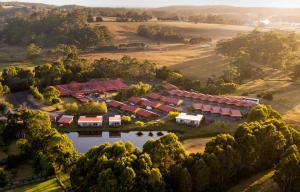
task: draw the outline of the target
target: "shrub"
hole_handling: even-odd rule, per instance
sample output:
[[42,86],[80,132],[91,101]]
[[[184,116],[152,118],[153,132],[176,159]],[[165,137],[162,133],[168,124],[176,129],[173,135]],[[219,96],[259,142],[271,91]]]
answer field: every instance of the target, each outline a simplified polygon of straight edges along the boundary
[[174,110],[174,112],[172,111],[168,113],[168,117],[171,119],[175,119],[180,113],[179,112],[175,112]]
[[52,100],[59,97],[60,96],[60,92],[53,86],[48,86],[45,90],[43,94],[44,97],[47,101],[52,102]]
[[75,102],[71,103],[67,103],[65,106],[66,111],[64,111],[68,114],[73,115],[79,114],[78,113],[79,108],[77,103]]
[[137,121],[136,120],[135,125],[139,127],[144,127],[145,125],[145,123],[141,121]]
[[43,96],[40,92],[37,87],[34,86],[30,86],[30,94],[33,95],[34,98],[40,100],[44,99],[43,98]]
[[122,118],[121,118],[123,123],[127,124],[131,122],[132,120],[130,116],[122,116]]

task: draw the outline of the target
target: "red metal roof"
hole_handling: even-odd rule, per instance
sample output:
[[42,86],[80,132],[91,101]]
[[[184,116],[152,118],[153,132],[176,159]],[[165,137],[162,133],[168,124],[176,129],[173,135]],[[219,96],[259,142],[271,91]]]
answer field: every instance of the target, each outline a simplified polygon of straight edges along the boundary
[[168,90],[177,89],[178,89],[178,87],[172,84],[168,83],[164,85],[164,88]]
[[76,82],[72,82],[68,84],[61,85],[57,85],[56,87],[60,92],[62,96],[66,96],[75,94],[79,94],[100,93],[112,91],[117,91],[119,90],[128,88],[128,84],[127,86],[122,80],[118,79],[115,80],[93,81],[81,83]]
[[148,118],[156,116],[160,116],[159,115],[153,112],[143,109],[140,108],[136,113],[136,115]]
[[65,124],[69,125],[73,122],[73,118],[75,117],[71,116],[63,115],[58,121],[59,124]]
[[231,109],[229,108],[221,108],[221,115],[227,116],[231,115],[230,114]]
[[211,105],[203,105],[202,110],[204,112],[210,112],[212,107]]
[[172,111],[177,111],[177,109],[170,106],[164,105],[160,105],[157,109],[164,112],[168,113]]
[[114,100],[109,101],[111,102],[107,102],[107,104],[109,107],[120,108],[124,105],[126,105],[124,103]]
[[151,92],[152,93],[148,93],[146,96],[152,99],[159,100],[161,97],[159,94]]
[[231,117],[242,117],[241,111],[239,110],[237,110],[231,109],[230,114]]
[[212,106],[211,113],[218,114],[222,113],[221,112],[221,107],[217,106]]
[[193,109],[198,110],[202,110],[203,104],[201,103],[195,103],[193,104],[192,105]]
[[154,102],[147,100],[143,100],[141,103],[141,105],[148,107],[147,106],[154,108],[157,108],[162,104],[158,102]]
[[132,113],[135,114],[140,108],[132,106],[127,105],[123,105],[121,108],[122,111],[127,111]]
[[169,104],[179,105],[182,104],[183,100],[175,98],[167,97],[163,97],[162,96],[161,101]]
[[141,98],[137,97],[130,97],[128,100],[128,101],[133,103],[138,104],[143,101]]
[[78,122],[102,122],[103,119],[102,116],[90,117],[80,116],[80,119],[79,117]]

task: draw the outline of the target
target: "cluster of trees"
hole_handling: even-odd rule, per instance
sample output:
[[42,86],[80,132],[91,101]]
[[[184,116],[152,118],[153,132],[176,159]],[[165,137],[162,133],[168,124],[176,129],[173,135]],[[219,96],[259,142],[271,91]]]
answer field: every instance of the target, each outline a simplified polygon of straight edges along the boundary
[[163,41],[175,43],[181,43],[185,42],[185,38],[181,35],[177,33],[174,32],[171,28],[167,27],[158,26],[154,26],[140,25],[137,30],[137,34],[140,36],[154,40],[159,41]]
[[188,17],[188,21],[190,22],[199,23],[204,23],[221,24],[227,24],[236,25],[240,25],[245,24],[243,23],[246,22],[241,19],[236,17],[232,18],[234,17],[229,18],[225,16],[227,15],[223,15],[217,14],[219,15],[207,14],[209,15],[204,15],[192,16]]
[[118,93],[115,97],[115,99],[120,100],[125,100],[133,96],[142,96],[150,92],[151,90],[151,85],[140,82],[139,83],[132,85],[127,89],[123,90],[119,92]]
[[[84,59],[77,58],[77,51],[67,46],[67,48],[63,46],[64,49],[57,49],[55,55],[65,59],[62,61],[36,66],[34,70],[16,67],[10,67],[7,69],[3,70],[2,77],[2,94],[8,93],[10,89],[12,92],[29,90],[31,86],[38,87],[43,92],[46,87],[62,83],[67,83],[73,81],[86,81],[92,78],[113,78],[144,79],[151,79],[155,78],[155,64],[147,61],[139,61],[136,59],[125,56],[119,60],[110,59],[104,58],[97,60],[90,64]],[[35,96],[39,97],[37,92],[32,90],[32,91],[37,93]],[[46,95],[45,99],[47,99]]]
[[60,98],[59,100],[60,95],[60,91],[58,90],[53,86],[49,86],[45,88],[43,93],[41,93],[37,87],[33,86],[31,86],[29,90],[30,94],[36,99],[41,100],[45,99],[47,102],[55,104],[56,103],[60,103]]
[[[7,124],[4,129],[1,136],[7,144],[13,141],[17,140],[17,144],[21,151],[21,155],[23,159],[30,159],[34,161],[33,165],[37,175],[44,176],[50,176],[54,174],[58,176],[61,172],[67,173],[79,156],[73,146],[73,144],[66,135],[60,134],[56,129],[51,127],[50,119],[48,114],[38,111],[33,111],[22,107],[18,112],[12,113],[7,116]],[[16,163],[15,161],[10,163]]]
[[197,37],[195,38],[191,38],[189,41],[190,44],[198,44],[205,43],[209,43],[213,40],[210,38],[201,37]]
[[130,56],[124,56],[119,60],[103,58],[94,61],[94,62],[91,66],[92,76],[98,77],[117,78],[125,78],[144,79],[149,79],[155,77],[155,68],[156,68],[155,64],[148,61],[138,61],[137,59],[129,57]]
[[92,27],[86,24],[87,20],[87,15],[79,11],[66,12],[54,10],[52,10],[48,12],[40,12],[34,13],[30,16],[13,18],[8,20],[7,23],[2,31],[0,31],[0,36],[2,40],[8,44],[13,45],[27,45],[34,43],[41,46],[48,47],[52,47],[60,43],[75,45],[83,49],[89,47],[98,45],[98,44],[110,42],[112,39],[112,35],[105,26],[98,26]]
[[212,94],[217,94],[215,95],[221,94],[232,93],[237,89],[238,85],[234,82],[223,77],[217,78],[212,78],[208,79],[207,83],[205,86],[200,84],[202,83],[198,80],[194,80],[184,76],[178,71],[174,71],[166,67],[162,67],[162,68],[156,70],[156,78],[159,79],[167,81],[171,83],[180,87],[182,87],[187,90],[193,90],[205,93]]
[[66,109],[65,113],[67,114],[74,115],[83,115],[87,114],[94,115],[106,114],[108,110],[107,111],[107,106],[105,102],[90,102],[80,105],[78,103],[74,102],[72,103],[68,103],[63,107]]
[[221,134],[215,137],[206,144],[205,152],[188,155],[175,134],[168,134],[155,141],[151,140],[147,141],[141,150],[135,148],[129,143],[117,143],[113,145],[107,144],[92,148],[88,153],[79,159],[70,175],[72,187],[77,191],[82,191],[95,190],[104,192],[108,191],[112,192],[117,191],[172,191],[176,192],[203,191],[224,191],[242,179],[271,168],[276,164],[275,181],[286,191],[296,192],[299,188],[299,159],[300,133],[296,130],[284,123],[279,114],[269,107],[263,106],[257,106],[249,115],[248,121],[240,125],[234,135],[226,134]]
[[231,39],[222,40],[217,43],[217,52],[231,58],[232,59],[231,64],[237,68],[241,79],[245,79],[257,76],[262,66],[267,66],[275,68],[280,68],[290,66],[294,64],[298,64],[299,58],[296,53],[300,49],[300,44],[297,39],[296,34],[292,33],[288,33],[276,31],[268,31],[266,32],[255,30],[248,34],[241,34]]
[[151,19],[152,19],[152,16],[151,16],[145,12],[140,13],[131,11],[127,12],[126,14],[122,15],[118,15],[116,21],[119,22],[146,22]]

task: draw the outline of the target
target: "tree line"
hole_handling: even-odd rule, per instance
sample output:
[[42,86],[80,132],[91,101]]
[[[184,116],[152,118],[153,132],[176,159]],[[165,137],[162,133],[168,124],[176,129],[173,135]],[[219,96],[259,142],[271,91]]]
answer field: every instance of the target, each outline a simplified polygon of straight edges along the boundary
[[140,36],[154,40],[159,41],[163,41],[175,43],[181,43],[185,42],[185,38],[180,34],[176,33],[170,28],[169,27],[153,26],[140,25],[137,30],[137,34]]
[[294,65],[299,63],[300,59],[296,52],[300,49],[300,44],[297,38],[295,33],[291,33],[278,31],[263,31],[255,30],[248,34],[241,34],[236,37],[229,39],[222,40],[217,43],[216,51],[221,54],[231,59],[231,65],[235,67],[238,70],[240,79],[246,79],[259,76],[261,75],[260,71],[263,66],[266,66],[274,68],[287,68]]
[[226,134],[221,134],[211,139],[206,145],[204,153],[188,154],[180,142],[175,134],[168,134],[155,141],[151,139],[145,143],[142,149],[137,149],[130,143],[104,144],[90,149],[85,155],[81,156],[70,173],[72,188],[77,191],[97,191],[104,192],[108,191],[113,192],[124,191],[169,191],[178,192],[201,191],[224,191],[238,182],[242,179],[271,168],[275,168],[275,172],[274,179],[284,191],[295,192],[299,190],[299,162],[300,133],[295,129],[285,124],[278,113],[266,106],[258,106],[248,115],[248,121],[240,125],[234,135]]
[[80,59],[77,54],[76,50],[70,49],[66,49],[68,50],[62,54],[67,56],[61,56],[62,60],[52,63],[36,66],[33,70],[19,67],[10,67],[3,70],[1,77],[2,77],[1,82],[4,87],[3,90],[10,90],[13,92],[29,90],[31,86],[37,87],[43,92],[46,87],[59,84],[68,83],[72,81],[77,81],[82,82],[87,81],[93,78],[116,78],[139,79],[151,79],[155,77],[155,64],[147,61],[139,61],[131,57],[125,56],[119,60],[102,58],[91,63],[89,63],[84,59]]
[[85,12],[79,11],[66,12],[60,11],[54,9],[48,12],[38,12],[34,13],[29,16],[19,17],[12,18],[7,20],[7,25],[5,25],[4,29],[0,31],[0,36],[1,40],[10,45],[27,45],[33,43],[41,46],[48,47],[53,47],[58,44],[64,44],[75,45],[82,49],[89,47],[95,46],[101,44],[109,43],[112,39],[112,35],[109,31],[105,26],[98,26],[92,27],[87,24],[87,16]]
[[230,17],[229,15],[213,14],[208,14],[206,15],[201,15],[193,16],[189,16],[188,19],[189,22],[197,23],[201,23],[218,24],[223,24],[238,25],[242,25],[246,23],[245,19],[242,19],[235,16]]
[[[38,66],[36,66],[33,70],[19,67],[11,67],[4,69],[1,77],[2,89],[0,85],[0,90],[4,94],[11,92],[30,90],[34,97],[38,99],[43,99],[41,93],[44,94],[47,87],[59,84],[68,83],[72,81],[77,81],[82,82],[87,81],[93,78],[122,78],[126,79],[147,81],[152,80],[159,80],[166,81],[188,90],[194,89],[193,90],[211,94],[220,94],[231,93],[236,90],[238,85],[235,83],[234,74],[233,72],[224,73],[222,77],[208,80],[206,84],[201,84],[200,80],[193,80],[183,75],[178,71],[171,70],[167,67],[158,68],[155,63],[147,61],[140,61],[132,57],[125,56],[119,60],[114,59],[102,58],[90,63],[86,60],[78,57],[77,49],[75,46],[59,45],[51,51],[55,54],[59,61]],[[132,90],[127,91],[121,92],[120,91],[119,98],[126,98],[126,95],[137,95],[134,93],[128,93]]]

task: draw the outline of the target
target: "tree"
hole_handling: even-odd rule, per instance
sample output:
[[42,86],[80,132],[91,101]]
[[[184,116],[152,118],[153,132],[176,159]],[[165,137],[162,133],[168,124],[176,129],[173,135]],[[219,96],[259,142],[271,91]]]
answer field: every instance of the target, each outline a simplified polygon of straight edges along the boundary
[[261,105],[257,105],[248,113],[247,117],[247,121],[262,121],[271,118],[276,118],[281,119],[280,116],[280,114],[274,110],[269,106]]
[[39,91],[37,87],[31,86],[30,88],[30,92],[33,96],[35,99],[42,100],[43,98],[43,96]]
[[59,89],[58,91],[54,86],[48,86],[43,93],[44,98],[48,101],[51,102],[52,102],[52,100],[59,97],[60,95]]
[[83,105],[79,107],[78,113],[80,114],[97,115],[102,114],[106,114],[108,110],[107,109],[106,103],[104,102],[100,102],[102,103],[95,101],[97,102],[91,102],[84,104]]
[[9,87],[5,85],[2,85],[1,81],[0,84],[0,96],[2,96],[9,93],[10,91]]
[[33,43],[32,43],[28,45],[27,48],[27,57],[30,59],[35,59],[39,57],[41,55],[42,49],[38,46]]
[[77,115],[79,110],[79,107],[77,103],[75,102],[71,102],[73,103],[68,103],[63,107],[66,109],[65,113],[72,115]]
[[164,191],[165,184],[159,169],[153,167],[151,159],[149,155],[144,153],[137,149],[130,143],[118,142],[112,145],[106,143],[91,149],[78,160],[70,175],[71,184],[73,188],[79,191],[87,191],[96,185],[97,191],[122,191],[126,192],[151,191]]
[[155,141],[151,140],[149,140],[145,143],[143,147],[143,151],[149,154],[152,160],[153,164],[159,168],[161,172],[165,174],[169,172],[171,166],[178,163],[182,161],[186,158],[187,154],[187,153],[182,145],[178,140],[178,138],[175,134],[171,133],[161,137],[161,138]]
[[279,185],[284,192],[294,192],[299,191],[300,187],[300,154],[297,146],[295,145],[291,145],[284,154],[278,165],[276,166],[275,170],[274,179]]
[[174,169],[173,167],[172,169],[170,175],[171,173],[172,183],[172,187],[174,191],[175,192],[191,192],[192,190],[192,179],[190,174],[187,168],[183,167],[180,165],[175,165]]
[[3,168],[0,168],[0,186],[1,188],[5,186],[8,182],[6,173],[5,173]]
[[211,175],[210,182],[211,186],[217,189],[223,189],[227,187],[231,183],[235,182],[236,177],[241,163],[240,155],[237,149],[237,144],[234,137],[228,134],[219,134],[219,135],[210,140],[206,145],[205,149],[204,158],[210,168],[210,177]]
[[[9,87],[10,91],[14,92],[28,90],[30,86],[34,85],[35,83],[34,74],[32,70],[23,68],[15,67],[10,67],[8,68],[3,70],[2,75],[2,83],[5,87],[5,85]],[[3,91],[4,90],[8,88],[3,87]]]

